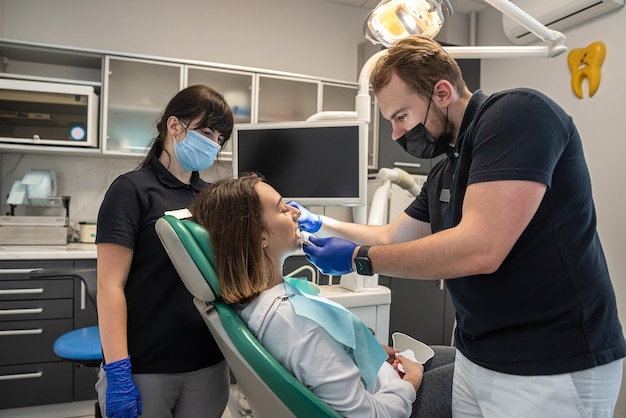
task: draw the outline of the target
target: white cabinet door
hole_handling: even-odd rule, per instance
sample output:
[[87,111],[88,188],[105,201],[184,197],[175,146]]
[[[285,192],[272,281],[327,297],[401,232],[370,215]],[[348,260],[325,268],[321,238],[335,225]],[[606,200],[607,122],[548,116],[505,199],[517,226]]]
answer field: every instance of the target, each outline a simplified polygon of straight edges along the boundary
[[258,80],[258,114],[256,122],[303,121],[318,111],[318,91],[319,81],[293,78],[263,75],[259,75]]
[[174,63],[106,56],[105,65],[105,75],[106,79],[103,104],[104,108],[102,120],[103,128],[103,153],[125,155],[145,155],[157,133],[156,125],[169,100],[183,87],[183,65]]

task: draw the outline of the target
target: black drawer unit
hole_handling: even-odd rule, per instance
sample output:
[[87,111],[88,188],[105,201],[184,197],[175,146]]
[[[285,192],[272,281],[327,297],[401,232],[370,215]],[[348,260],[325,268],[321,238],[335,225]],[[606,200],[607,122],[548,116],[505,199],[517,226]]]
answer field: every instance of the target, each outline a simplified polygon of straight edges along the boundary
[[95,369],[82,367],[60,359],[53,352],[53,344],[58,337],[74,329],[97,324],[95,310],[89,300],[85,298],[84,286],[71,276],[45,279],[30,279],[29,272],[35,269],[66,269],[95,267],[95,260],[58,260],[0,260],[0,395],[0,409],[16,408],[93,399],[97,397],[93,386],[97,377]]
[[0,366],[0,402],[2,408],[12,408],[74,401],[71,382],[73,378],[73,368],[72,363],[61,361],[54,362]]
[[73,329],[71,318],[64,319],[29,321],[10,321],[4,322],[0,321],[0,365],[12,365],[26,363],[60,361],[53,352],[52,348],[55,340],[61,335]]

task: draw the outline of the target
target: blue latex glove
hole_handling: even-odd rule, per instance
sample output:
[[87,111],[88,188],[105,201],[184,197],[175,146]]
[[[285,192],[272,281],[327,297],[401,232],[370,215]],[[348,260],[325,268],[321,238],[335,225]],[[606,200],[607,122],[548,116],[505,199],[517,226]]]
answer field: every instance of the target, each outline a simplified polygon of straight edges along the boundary
[[298,227],[302,230],[313,233],[319,231],[322,225],[322,220],[320,215],[312,213],[295,201],[291,200],[285,203],[297,209],[301,212],[301,213],[297,221],[298,223]]
[[352,264],[352,257],[357,244],[345,239],[334,237],[326,238],[322,238],[311,236],[310,240],[313,245],[304,244],[303,249],[306,259],[317,266],[320,271],[324,274],[332,276],[347,274],[353,271]]
[[103,368],[106,373],[107,384],[106,391],[106,399],[105,412],[107,417],[114,418],[134,418],[142,414],[142,407],[140,394],[138,389],[132,379],[130,356],[124,359],[104,365]]

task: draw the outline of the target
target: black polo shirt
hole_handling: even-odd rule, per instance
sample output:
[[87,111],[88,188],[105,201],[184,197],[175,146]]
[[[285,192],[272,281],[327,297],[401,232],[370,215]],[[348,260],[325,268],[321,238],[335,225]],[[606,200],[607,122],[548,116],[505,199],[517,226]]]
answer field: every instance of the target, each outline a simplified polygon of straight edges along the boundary
[[110,243],[119,244],[134,250],[133,259],[125,289],[128,313],[128,346],[134,373],[175,373],[192,371],[218,363],[224,358],[203,320],[193,304],[191,295],[187,290],[172,264],[155,231],[155,223],[166,211],[187,208],[194,197],[207,183],[200,179],[197,172],[192,173],[191,185],[184,184],[172,175],[157,159],[153,159],[148,166],[119,176],[111,185],[105,196],[98,215],[97,243]]
[[422,192],[405,212],[411,217],[431,223],[432,233],[456,226],[460,222],[465,191],[470,184],[497,180],[525,180],[544,183],[548,189],[534,217],[498,270],[492,274],[458,278],[446,281],[456,309],[457,325],[455,340],[458,349],[474,363],[499,372],[523,375],[540,375],[570,372],[608,363],[626,356],[626,346],[617,313],[615,297],[602,248],[596,230],[596,217],[589,175],[580,138],[573,121],[559,106],[541,93],[528,89],[515,89],[487,96],[481,90],[474,94],[465,113],[456,147],[431,170]]

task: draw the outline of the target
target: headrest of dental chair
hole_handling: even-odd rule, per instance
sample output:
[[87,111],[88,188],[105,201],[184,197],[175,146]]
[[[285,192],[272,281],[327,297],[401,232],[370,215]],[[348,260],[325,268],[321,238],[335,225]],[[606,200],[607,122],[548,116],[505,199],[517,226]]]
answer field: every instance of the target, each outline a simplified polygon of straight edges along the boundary
[[175,267],[180,273],[181,278],[189,291],[194,297],[205,302],[211,302],[221,296],[211,241],[208,231],[200,225],[190,220],[181,220],[171,215],[165,215],[157,220],[155,227],[158,235],[166,251]]

